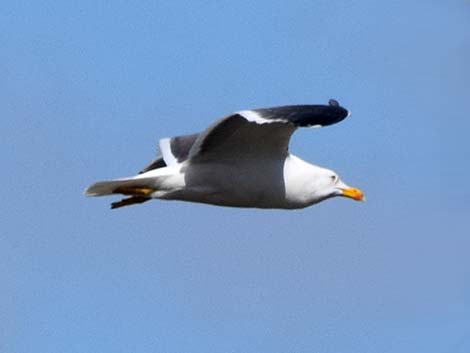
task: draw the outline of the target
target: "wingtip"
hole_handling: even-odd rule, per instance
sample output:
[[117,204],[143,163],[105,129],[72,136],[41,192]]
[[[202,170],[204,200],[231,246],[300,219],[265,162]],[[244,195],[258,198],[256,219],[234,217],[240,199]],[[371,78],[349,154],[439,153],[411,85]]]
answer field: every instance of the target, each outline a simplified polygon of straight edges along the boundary
[[345,118],[346,118],[350,117],[352,113],[348,110],[341,106],[338,100],[332,98],[328,100],[328,105],[332,107],[336,107],[344,109],[347,112]]
[[328,104],[328,105],[336,107],[339,107],[340,106],[339,102],[335,99],[329,99]]

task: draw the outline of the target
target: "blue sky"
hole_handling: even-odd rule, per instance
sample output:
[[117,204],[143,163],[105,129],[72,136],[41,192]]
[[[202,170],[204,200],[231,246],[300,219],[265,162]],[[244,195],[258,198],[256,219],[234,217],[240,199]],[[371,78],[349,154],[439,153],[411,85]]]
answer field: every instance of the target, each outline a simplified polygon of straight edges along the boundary
[[[6,352],[362,352],[468,352],[470,348],[470,269],[468,229],[469,161],[470,2],[462,0],[448,1],[303,1],[123,2],[6,2],[0,5],[0,92],[2,183],[0,255],[0,350]],[[81,193],[92,181],[132,175],[154,157],[157,138],[199,131],[219,117],[236,110],[287,104],[326,103],[329,98],[336,98],[354,114],[340,124],[325,129],[297,131],[290,149],[302,158],[337,171],[347,183],[364,189],[368,200],[364,205],[339,198],[299,211],[233,209],[178,202],[153,202],[113,211],[109,210],[110,198],[86,199]]]

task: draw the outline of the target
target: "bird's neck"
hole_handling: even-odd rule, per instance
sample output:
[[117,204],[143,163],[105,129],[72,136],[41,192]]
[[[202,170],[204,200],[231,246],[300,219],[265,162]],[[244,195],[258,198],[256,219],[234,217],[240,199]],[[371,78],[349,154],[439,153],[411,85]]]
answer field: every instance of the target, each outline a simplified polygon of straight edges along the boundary
[[307,162],[293,155],[289,154],[285,160],[284,169],[284,178],[286,193],[286,200],[293,203],[304,207],[317,202],[314,195],[312,193],[312,189],[315,179],[321,172],[322,168]]

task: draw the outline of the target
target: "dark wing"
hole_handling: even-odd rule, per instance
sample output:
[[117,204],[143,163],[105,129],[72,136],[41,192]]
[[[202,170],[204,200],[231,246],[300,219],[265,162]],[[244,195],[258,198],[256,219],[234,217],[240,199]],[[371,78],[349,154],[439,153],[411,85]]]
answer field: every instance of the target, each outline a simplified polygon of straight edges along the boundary
[[287,154],[290,137],[298,127],[320,127],[329,125],[339,122],[348,116],[348,111],[342,107],[334,100],[330,100],[329,105],[298,105],[241,111],[217,121],[202,133],[198,135],[191,148],[188,158],[193,162],[212,160],[235,160],[251,158],[282,158]]
[[161,139],[159,142],[159,157],[150,163],[139,172],[139,174],[147,172],[151,170],[160,168],[175,164],[180,163],[187,159],[190,150],[192,146],[196,140],[199,134],[190,134],[192,135],[187,135]]
[[159,168],[166,167],[167,165],[163,159],[163,157],[160,157],[151,162],[142,169],[139,173],[140,174],[147,172],[151,170],[157,169]]
[[187,159],[190,151],[194,143],[197,139],[200,134],[194,134],[161,139],[159,142],[159,146],[163,159],[167,165],[173,165],[182,162]]
[[321,127],[331,125],[341,121],[347,117],[349,113],[345,108],[341,107],[337,101],[331,98],[328,105],[300,105],[284,106],[272,108],[256,109],[252,111],[260,115],[261,119],[280,121],[293,124],[297,127]]

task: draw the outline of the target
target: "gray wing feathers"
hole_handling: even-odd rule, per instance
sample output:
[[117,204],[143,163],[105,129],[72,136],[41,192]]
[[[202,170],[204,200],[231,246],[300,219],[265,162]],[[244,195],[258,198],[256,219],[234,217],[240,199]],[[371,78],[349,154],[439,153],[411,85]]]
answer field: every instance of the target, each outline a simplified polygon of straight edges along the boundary
[[241,111],[218,120],[201,133],[162,139],[159,142],[161,157],[145,167],[143,171],[147,171],[165,166],[177,165],[189,159],[193,162],[202,159],[216,158],[220,160],[243,158],[257,158],[268,155],[279,157],[287,153],[290,137],[297,127],[319,126],[326,126],[339,122],[348,116],[348,111],[335,100],[330,100],[327,105],[305,105],[285,106]]
[[167,165],[174,165],[182,162],[188,158],[189,152],[192,146],[197,139],[199,134],[194,134],[162,139],[159,142],[160,151],[163,158]]
[[175,137],[162,139],[159,142],[158,155],[157,159],[154,160],[145,166],[139,173],[140,174],[156,169],[165,167],[170,165],[174,165],[182,162],[188,158],[189,151],[196,140],[199,134],[193,134],[189,135],[179,136]]
[[197,161],[203,159],[234,160],[244,158],[258,158],[261,156],[268,156],[277,157],[287,153],[289,140],[296,127],[291,124],[287,124],[283,122],[275,122],[267,124],[259,124],[255,122],[248,121],[245,117],[237,113],[217,121],[202,133],[200,134],[190,150],[188,158],[192,161]]
[[163,159],[163,157],[159,157],[148,164],[138,173],[140,174],[156,169],[166,167],[167,165]]
[[175,137],[171,138],[170,143],[171,151],[179,163],[186,160],[193,145],[199,135],[198,133],[194,134]]

